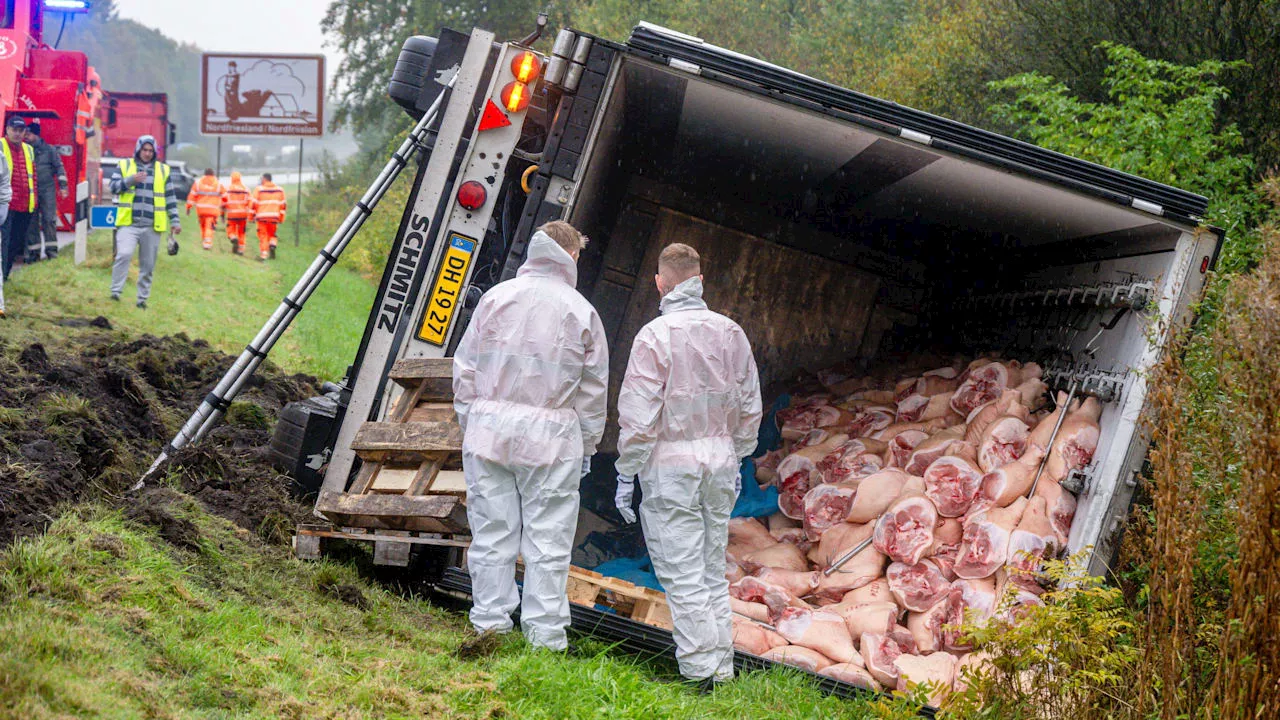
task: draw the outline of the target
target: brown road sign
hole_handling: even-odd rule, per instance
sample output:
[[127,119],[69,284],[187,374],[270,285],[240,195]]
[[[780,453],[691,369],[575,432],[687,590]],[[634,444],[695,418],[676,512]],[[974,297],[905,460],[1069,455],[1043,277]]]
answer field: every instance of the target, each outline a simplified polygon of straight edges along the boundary
[[202,57],[202,109],[201,132],[207,135],[259,135],[315,137],[323,134],[325,59],[323,55],[292,55],[204,53]]

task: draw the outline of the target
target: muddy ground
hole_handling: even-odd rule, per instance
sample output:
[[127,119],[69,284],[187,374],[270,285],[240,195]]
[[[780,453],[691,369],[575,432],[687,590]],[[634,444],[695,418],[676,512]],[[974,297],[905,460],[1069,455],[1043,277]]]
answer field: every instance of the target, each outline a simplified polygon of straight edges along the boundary
[[[181,520],[166,510],[174,494],[171,489],[152,487],[133,493],[127,492],[232,363],[233,359],[181,334],[172,337],[125,339],[113,332],[105,318],[64,320],[69,332],[44,344],[0,339],[0,547],[43,530],[63,504],[99,498],[119,504],[130,516],[158,527],[168,540],[182,545],[189,538]],[[315,379],[263,367],[233,405],[222,423],[202,442],[179,453],[170,468],[173,485],[200,500],[210,511],[275,542],[287,542],[297,521],[309,513],[310,507],[291,496],[291,480],[271,468],[266,451],[278,412],[288,402],[317,394]]]

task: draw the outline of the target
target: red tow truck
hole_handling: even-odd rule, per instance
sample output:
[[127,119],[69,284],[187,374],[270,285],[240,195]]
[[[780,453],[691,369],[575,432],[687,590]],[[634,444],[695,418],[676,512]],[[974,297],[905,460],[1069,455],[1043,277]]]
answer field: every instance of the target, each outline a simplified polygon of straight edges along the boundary
[[133,156],[135,139],[142,135],[152,135],[157,141],[157,154],[161,157],[166,157],[166,149],[173,144],[175,127],[168,119],[168,99],[165,93],[141,93],[108,91],[98,109],[98,119],[102,133],[101,146],[101,157],[127,158]]
[[[94,133],[93,112],[95,100],[91,93],[89,79],[96,76],[85,53],[55,49],[44,42],[46,12],[82,12],[88,9],[88,2],[51,4],[49,0],[11,0],[0,4],[0,101],[5,121],[16,115],[28,120],[39,119],[43,139],[57,150],[75,191],[57,197],[59,246],[83,238],[87,230],[89,199],[89,178],[98,176],[96,153],[90,151]],[[80,10],[72,5],[84,5]]]

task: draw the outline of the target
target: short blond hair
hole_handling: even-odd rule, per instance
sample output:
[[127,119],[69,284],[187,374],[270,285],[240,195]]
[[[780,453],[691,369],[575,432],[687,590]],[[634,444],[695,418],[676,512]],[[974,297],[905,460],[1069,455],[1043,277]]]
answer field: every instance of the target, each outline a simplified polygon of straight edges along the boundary
[[538,230],[545,233],[555,241],[562,249],[571,254],[582,251],[587,246],[589,239],[570,224],[561,220],[554,220],[544,224]]
[[658,260],[658,272],[665,280],[673,286],[697,275],[701,274],[699,253],[692,247],[682,243],[673,243],[662,250]]

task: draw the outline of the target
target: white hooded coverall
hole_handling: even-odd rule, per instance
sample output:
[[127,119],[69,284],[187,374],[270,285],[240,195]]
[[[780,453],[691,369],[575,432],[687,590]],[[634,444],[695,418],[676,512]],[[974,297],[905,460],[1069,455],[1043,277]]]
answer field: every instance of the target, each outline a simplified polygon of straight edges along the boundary
[[701,279],[696,276],[681,283],[660,300],[661,316],[645,326],[636,336],[618,399],[619,431],[617,471],[621,476],[639,476],[643,497],[639,513],[655,573],[665,588],[673,619],[676,654],[681,674],[688,678],[728,680],[733,676],[732,624],[725,565],[728,530],[740,460],[754,451],[762,414],[758,372],[747,336],[735,322],[706,308]]
[[[564,650],[570,617],[566,589],[572,541],[576,530],[581,462],[594,453],[605,427],[608,363],[608,350],[602,324],[593,306],[576,291],[576,261],[542,231],[532,237],[526,260],[514,279],[496,285],[483,296],[455,353],[453,383],[456,415],[464,431],[463,462],[468,492],[467,511],[473,539],[467,557],[474,602],[469,617],[476,630],[509,630],[513,625],[510,614],[520,604],[522,630],[532,645]],[[522,554],[525,565],[522,603],[513,576],[518,555]]]

